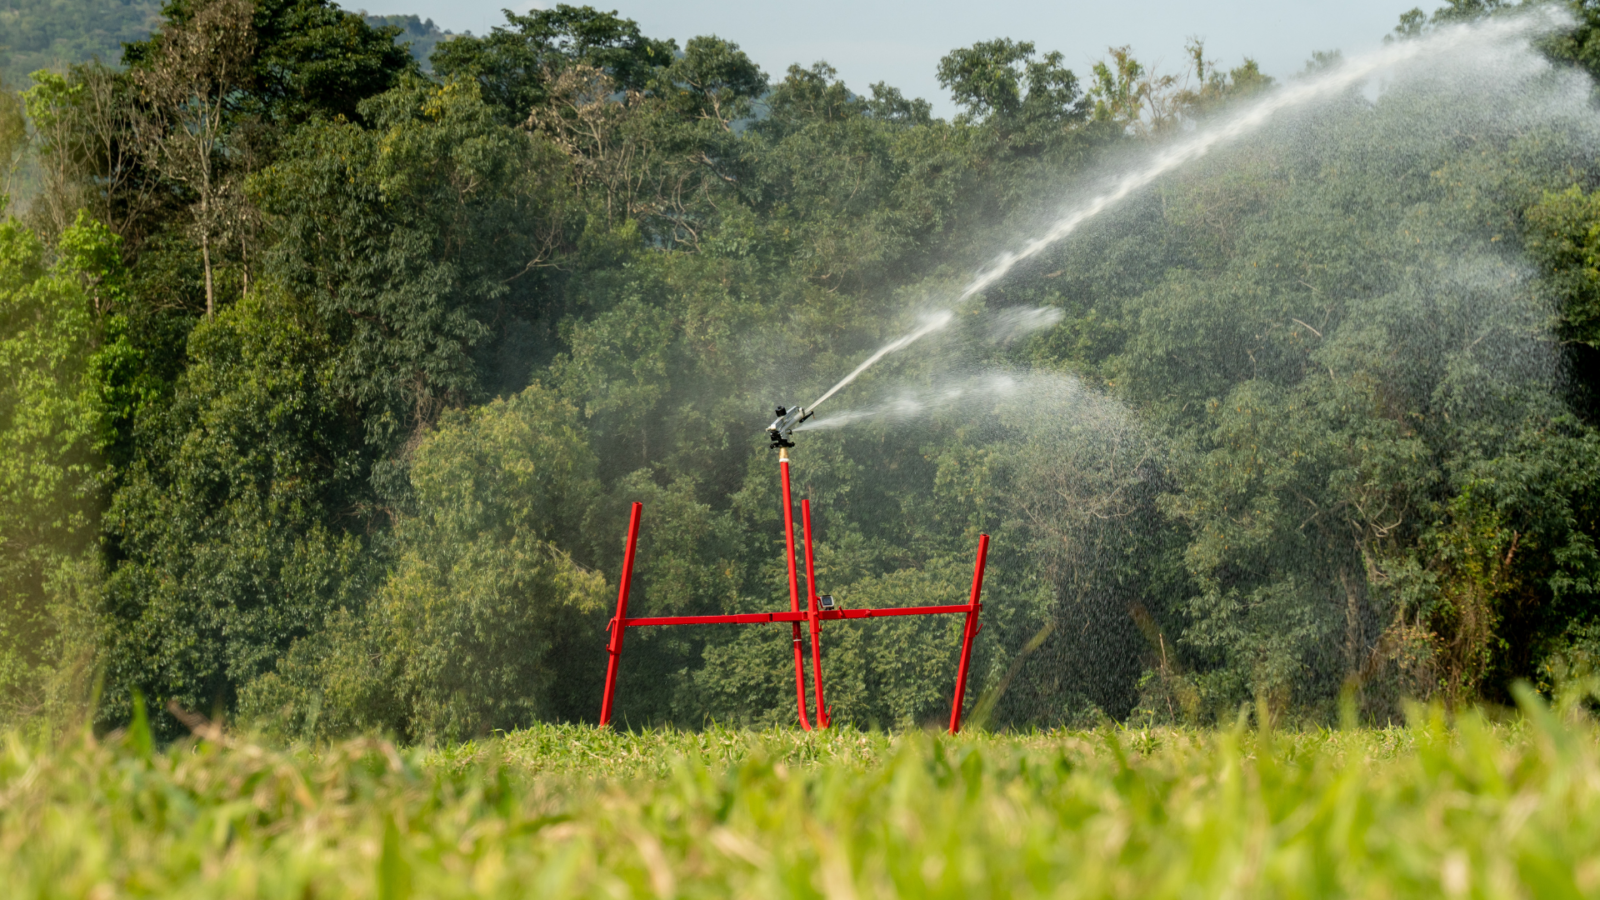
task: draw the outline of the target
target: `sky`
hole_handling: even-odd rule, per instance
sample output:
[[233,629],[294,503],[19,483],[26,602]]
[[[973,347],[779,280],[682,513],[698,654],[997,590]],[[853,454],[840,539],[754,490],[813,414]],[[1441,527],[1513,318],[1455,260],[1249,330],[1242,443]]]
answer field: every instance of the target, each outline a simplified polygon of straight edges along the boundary
[[[1123,0],[1119,3],[1024,0],[799,0],[795,3],[758,0],[586,0],[591,5],[638,21],[644,35],[675,39],[681,47],[689,37],[711,33],[736,43],[775,81],[793,63],[829,62],[852,90],[864,94],[878,80],[933,102],[935,115],[948,116],[957,111],[935,76],[936,62],[950,50],[997,37],[1034,42],[1039,52],[1061,51],[1066,65],[1086,84],[1091,66],[1113,46],[1130,45],[1136,58],[1159,73],[1181,74],[1188,68],[1184,45],[1191,38],[1202,39],[1208,56],[1226,70],[1252,56],[1268,74],[1281,79],[1301,70],[1313,51],[1341,50],[1347,57],[1375,47],[1416,0],[1216,0]],[[386,14],[414,14],[433,19],[442,29],[479,34],[504,21],[502,7],[525,12],[534,5],[523,0],[346,0],[344,6]]]

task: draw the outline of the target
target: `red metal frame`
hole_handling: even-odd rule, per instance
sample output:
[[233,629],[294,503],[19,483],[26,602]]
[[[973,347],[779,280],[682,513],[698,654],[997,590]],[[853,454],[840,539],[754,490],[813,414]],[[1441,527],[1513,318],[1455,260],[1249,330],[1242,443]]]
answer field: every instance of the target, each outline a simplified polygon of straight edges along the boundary
[[[784,507],[784,519],[786,543],[786,557],[792,612],[799,613],[799,592],[796,565],[789,461],[786,448],[780,450],[779,459]],[[797,619],[792,626],[795,670],[799,720],[803,730],[812,730],[807,717],[807,704],[805,692],[802,641],[800,625]]]
[[816,716],[819,727],[826,728],[830,726],[830,718],[824,697],[820,649],[820,618],[819,600],[816,590],[816,575],[812,544],[812,532],[809,499],[803,499],[801,503],[804,532],[805,553],[808,585],[808,616],[812,653],[812,666],[816,704]]
[[959,733],[973,641],[980,631],[981,594],[990,536],[981,533],[968,603],[932,606],[821,610],[817,594],[809,499],[802,500],[807,586],[807,608],[801,611],[795,548],[789,464],[786,450],[779,450],[791,608],[786,612],[686,616],[628,617],[627,607],[642,504],[633,504],[619,590],[617,612],[609,624],[608,663],[600,721],[601,726],[609,725],[624,633],[627,628],[680,625],[792,623],[799,725],[805,730],[813,728],[807,714],[801,623],[806,622],[810,631],[817,728],[830,728],[831,719],[824,699],[820,644],[821,622],[917,615],[966,614],[949,730],[952,735]]
[[622,573],[620,578],[617,614],[607,626],[611,633],[608,645],[608,661],[600,721],[601,726],[609,725],[617,674],[626,626],[626,616],[636,544],[642,513],[642,503],[634,502],[632,506]]
[[989,540],[988,534],[981,534],[975,563],[974,576],[963,631],[963,640],[949,730],[952,735],[959,733],[972,644],[981,627],[977,619],[982,606],[980,600]]

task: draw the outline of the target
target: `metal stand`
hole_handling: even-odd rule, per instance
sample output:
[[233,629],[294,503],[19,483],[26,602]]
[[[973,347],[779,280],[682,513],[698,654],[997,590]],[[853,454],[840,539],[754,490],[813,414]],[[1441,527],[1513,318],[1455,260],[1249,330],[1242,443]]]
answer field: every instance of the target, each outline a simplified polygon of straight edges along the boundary
[[974,639],[981,629],[978,618],[981,607],[980,597],[989,539],[988,534],[981,534],[980,538],[972,584],[963,631],[963,639],[949,729],[951,736],[959,733],[972,645]]
[[609,726],[624,633],[627,628],[679,625],[791,623],[792,628],[799,723],[805,731],[813,728],[807,711],[801,622],[809,624],[813,680],[816,699],[815,719],[818,729],[831,727],[831,717],[824,700],[820,637],[822,621],[879,618],[894,616],[960,614],[966,615],[949,731],[953,735],[959,733],[973,642],[982,629],[979,619],[982,606],[980,601],[990,537],[981,533],[968,603],[954,605],[821,610],[817,593],[809,499],[802,500],[807,586],[807,609],[800,608],[790,480],[790,464],[786,448],[781,448],[779,461],[784,507],[784,518],[791,607],[788,612],[629,618],[627,606],[642,504],[633,504],[615,617],[611,621],[607,672],[599,724]]
[[609,726],[617,673],[622,649],[635,550],[642,513],[642,504],[636,501],[632,506],[622,573],[620,580],[617,613],[608,626],[611,633],[608,645],[608,662],[599,725]]
[[[799,613],[799,591],[797,578],[789,461],[786,448],[779,450],[779,460],[784,511],[784,520],[786,543],[786,557],[791,603],[791,612]],[[802,640],[800,625],[797,619],[792,625],[793,646],[799,721],[803,730],[812,730],[807,717],[807,703],[805,691]]]
[[802,499],[802,506],[806,564],[808,576],[808,615],[812,652],[812,665],[816,704],[816,717],[821,728],[830,727],[831,720],[824,698],[820,645],[820,618],[819,599],[816,589],[816,575],[812,544],[812,531],[809,499]]

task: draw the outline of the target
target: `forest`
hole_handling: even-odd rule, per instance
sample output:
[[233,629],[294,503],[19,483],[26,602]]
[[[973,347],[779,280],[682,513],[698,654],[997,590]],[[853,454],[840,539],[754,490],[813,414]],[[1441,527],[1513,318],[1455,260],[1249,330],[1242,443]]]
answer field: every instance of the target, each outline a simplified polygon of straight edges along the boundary
[[[659,616],[772,611],[788,596],[776,459],[762,431],[776,406],[808,402],[1103,179],[1269,95],[1344,64],[1332,51],[1290,74],[1214,60],[1195,42],[1184,72],[1159,74],[1122,46],[1082,74],[1024,34],[952,49],[937,74],[962,112],[946,120],[888,84],[846,86],[822,60],[765,73],[728,37],[656,40],[619,13],[565,4],[515,15],[483,35],[443,35],[412,17],[367,18],[324,0],[172,0],[121,6],[151,29],[110,56],[51,65],[46,40],[0,67],[0,173],[0,717],[17,722],[87,709],[103,731],[145,716],[159,739],[180,735],[196,714],[292,740],[384,732],[409,743],[465,739],[537,724],[595,722],[630,503],[645,504],[632,606]],[[795,490],[815,505],[818,581],[850,607],[960,602],[979,532],[994,536],[967,715],[989,729],[1124,722],[1207,726],[1255,708],[1297,722],[1396,721],[1409,700],[1506,706],[1522,681],[1547,694],[1600,664],[1600,441],[1600,1],[1569,0],[1554,27],[1491,60],[1438,52],[1377,90],[1348,89],[1166,175],[959,305],[950,328],[865,373],[794,438]],[[616,717],[634,726],[775,725],[794,717],[787,629],[717,626],[630,632]],[[834,720],[867,729],[913,728],[948,717],[960,622],[907,618],[833,626],[826,655]],[[1401,17],[1390,44],[1423,46],[1469,24],[1529,14],[1501,0],[1458,0]]]

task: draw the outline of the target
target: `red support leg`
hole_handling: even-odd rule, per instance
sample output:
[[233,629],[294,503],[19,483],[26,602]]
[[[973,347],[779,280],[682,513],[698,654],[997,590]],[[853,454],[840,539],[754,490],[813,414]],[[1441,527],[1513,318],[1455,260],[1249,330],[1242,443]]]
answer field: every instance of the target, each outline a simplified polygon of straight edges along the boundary
[[608,662],[599,724],[603,727],[610,723],[615,685],[626,626],[627,609],[636,544],[642,512],[642,503],[634,502],[632,506],[624,560],[620,581],[616,616],[609,625],[611,633],[608,645]]
[[805,554],[808,584],[808,616],[812,653],[812,668],[816,709],[816,720],[819,728],[830,728],[831,720],[824,700],[823,679],[820,656],[820,634],[819,603],[816,587],[816,573],[813,552],[811,518],[808,499],[803,499],[801,504],[804,533]]
[[949,731],[952,736],[959,733],[972,644],[978,629],[978,616],[981,609],[980,599],[989,539],[988,534],[981,534],[977,555],[974,575],[963,634],[963,642],[960,657]]
[[[791,601],[791,612],[799,612],[799,590],[796,566],[796,551],[793,522],[789,460],[786,449],[781,449],[779,455],[786,543],[786,555]],[[799,621],[792,623],[792,632],[799,721],[804,730],[812,730],[807,715],[807,703],[805,687],[802,641]]]

